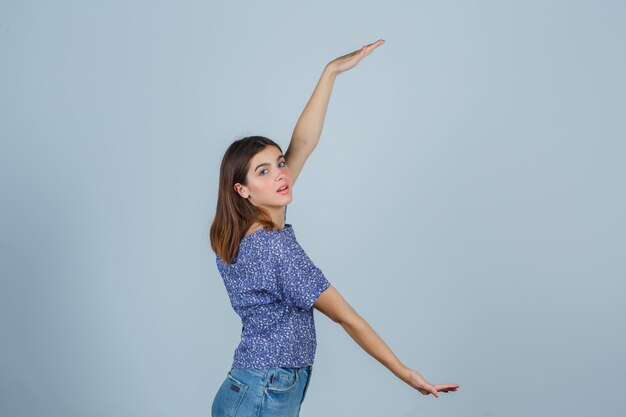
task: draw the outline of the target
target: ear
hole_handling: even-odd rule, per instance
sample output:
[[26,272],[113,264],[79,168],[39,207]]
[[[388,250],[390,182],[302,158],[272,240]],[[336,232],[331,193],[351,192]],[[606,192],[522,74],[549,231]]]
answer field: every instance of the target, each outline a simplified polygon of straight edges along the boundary
[[236,183],[234,186],[234,190],[241,196],[245,199],[247,199],[249,196],[249,192],[247,188],[239,183]]

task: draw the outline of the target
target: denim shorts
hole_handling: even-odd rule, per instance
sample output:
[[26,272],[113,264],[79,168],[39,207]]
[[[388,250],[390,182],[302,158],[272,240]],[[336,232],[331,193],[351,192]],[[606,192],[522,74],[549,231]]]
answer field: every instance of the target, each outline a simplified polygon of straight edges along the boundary
[[226,378],[218,390],[212,404],[212,417],[297,417],[309,385],[312,369],[312,365],[299,368],[285,368],[281,367],[261,369],[233,368],[227,374]]

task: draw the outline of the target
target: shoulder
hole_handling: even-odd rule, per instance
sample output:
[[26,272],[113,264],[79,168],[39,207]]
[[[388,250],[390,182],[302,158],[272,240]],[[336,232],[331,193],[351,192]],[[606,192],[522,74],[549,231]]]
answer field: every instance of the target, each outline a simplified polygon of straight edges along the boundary
[[313,262],[296,239],[292,229],[279,232],[272,240],[272,255],[281,265],[296,268],[305,268],[311,266]]
[[299,255],[301,249],[293,236],[293,230],[282,230],[268,231],[264,232],[267,236],[267,242],[271,252],[271,256],[275,259],[283,262]]
[[283,231],[279,231],[275,230],[273,231],[265,230],[265,235],[266,233],[268,243],[271,247],[274,253],[279,255],[289,250],[290,243],[289,240]]
[[264,228],[263,227],[261,224],[254,222],[247,231],[244,237],[246,237]]

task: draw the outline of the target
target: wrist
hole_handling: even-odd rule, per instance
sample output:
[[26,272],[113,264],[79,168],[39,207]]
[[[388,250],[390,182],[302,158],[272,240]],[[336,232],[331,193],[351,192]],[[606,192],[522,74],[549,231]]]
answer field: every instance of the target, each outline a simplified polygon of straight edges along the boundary
[[401,363],[398,363],[398,364],[391,368],[392,373],[401,380],[405,382],[409,381],[410,373],[410,369]]
[[323,72],[323,76],[332,79],[334,82],[334,80],[340,72],[336,69],[332,62],[328,64],[327,64]]

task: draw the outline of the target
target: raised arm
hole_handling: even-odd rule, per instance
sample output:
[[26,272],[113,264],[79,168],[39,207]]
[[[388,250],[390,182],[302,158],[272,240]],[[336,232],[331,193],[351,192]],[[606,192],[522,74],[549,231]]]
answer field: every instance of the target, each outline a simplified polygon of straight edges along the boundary
[[298,120],[293,132],[285,157],[292,174],[292,187],[295,182],[306,161],[317,145],[321,134],[332,89],[337,75],[354,67],[364,58],[372,53],[374,49],[383,44],[385,40],[379,40],[349,54],[339,57],[327,64],[311,96]]
[[314,304],[315,308],[343,327],[346,332],[370,355],[386,367],[397,377],[425,395],[432,394],[438,398],[438,392],[456,391],[459,385],[455,384],[444,384],[434,385],[429,383],[416,371],[404,365],[375,331],[346,301],[331,284],[318,298]]

